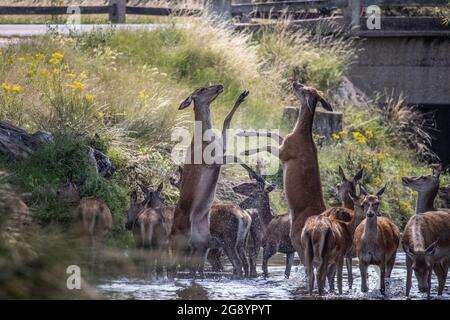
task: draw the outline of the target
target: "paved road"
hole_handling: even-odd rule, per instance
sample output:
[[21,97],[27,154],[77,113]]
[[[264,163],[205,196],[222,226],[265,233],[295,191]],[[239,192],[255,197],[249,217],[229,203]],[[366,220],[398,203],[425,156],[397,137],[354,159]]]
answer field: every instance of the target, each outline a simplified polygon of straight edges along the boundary
[[0,24],[0,37],[26,37],[44,35],[52,31],[56,31],[62,34],[68,34],[71,32],[89,32],[95,30],[119,29],[138,30],[136,29],[147,30],[153,30],[161,27],[161,24],[122,24],[118,25],[102,24],[92,24],[70,25],[56,25],[34,24]]

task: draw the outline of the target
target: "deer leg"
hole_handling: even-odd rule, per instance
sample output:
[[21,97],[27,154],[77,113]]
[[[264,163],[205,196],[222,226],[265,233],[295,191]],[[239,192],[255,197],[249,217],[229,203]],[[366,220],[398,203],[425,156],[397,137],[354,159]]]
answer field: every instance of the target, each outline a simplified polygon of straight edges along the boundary
[[319,293],[320,296],[324,294],[324,291],[328,268],[328,259],[327,257],[323,257],[321,262],[318,268],[317,273],[317,281]]
[[225,245],[224,248],[225,252],[233,267],[233,276],[238,278],[242,278],[242,263],[235,247],[230,247],[229,245]]
[[352,288],[353,282],[352,265],[352,257],[350,256],[345,258],[348,276],[348,282],[349,290],[353,289]]
[[385,295],[386,289],[385,279],[386,271],[385,263],[383,261],[380,265],[380,293],[383,295]]
[[279,157],[279,149],[278,147],[270,146],[270,145],[265,147],[247,150],[244,151],[240,154],[243,155],[248,156],[263,152],[268,152],[276,157]]
[[431,282],[432,274],[431,270],[430,270],[427,281],[428,283],[427,294],[427,298],[429,299],[431,295]]
[[335,290],[335,279],[337,267],[336,264],[331,264],[333,265],[329,265],[328,270],[327,276],[328,280],[329,287],[330,293],[334,292]]
[[396,252],[393,253],[393,254],[387,262],[386,265],[386,276],[388,284],[389,286],[390,284],[390,280],[392,271],[395,264],[396,254]]
[[271,257],[277,252],[277,247],[271,244],[268,244],[263,247],[263,262],[262,266],[264,277],[265,278],[269,277],[268,276],[268,262]]
[[208,260],[214,272],[218,272],[223,271],[223,267],[221,263],[220,258],[221,253],[220,248],[213,248],[212,250],[211,248],[208,254]]
[[237,249],[238,253],[243,266],[244,272],[245,277],[249,278],[249,264],[245,250],[244,245],[242,244],[237,247]]
[[289,279],[293,262],[294,258],[294,252],[290,253],[287,253],[286,256],[286,260],[285,277],[287,279]]
[[340,295],[342,295],[343,279],[343,270],[344,258],[340,256],[337,262],[337,281],[338,291]]
[[365,293],[368,292],[367,279],[367,271],[368,265],[364,263],[363,263],[360,259],[359,264],[361,279],[361,291]]
[[407,255],[406,258],[406,267],[407,271],[406,282],[406,296],[408,297],[410,293],[410,291],[412,284],[412,261]]
[[257,244],[255,240],[254,240],[252,245],[249,245],[248,250],[249,259],[250,267],[250,277],[252,278],[257,277],[257,271],[256,269],[257,259],[260,249],[259,244]]
[[228,136],[227,135],[227,131],[230,127],[231,121],[235,113],[239,107],[248,95],[249,93],[246,89],[245,91],[241,93],[241,94],[236,101],[232,109],[226,117],[223,124],[222,134],[223,150],[223,155],[225,155],[227,148],[227,140]]
[[446,281],[448,270],[448,260],[438,263],[434,263],[436,264],[432,267],[438,279],[438,296],[442,295],[443,291]]

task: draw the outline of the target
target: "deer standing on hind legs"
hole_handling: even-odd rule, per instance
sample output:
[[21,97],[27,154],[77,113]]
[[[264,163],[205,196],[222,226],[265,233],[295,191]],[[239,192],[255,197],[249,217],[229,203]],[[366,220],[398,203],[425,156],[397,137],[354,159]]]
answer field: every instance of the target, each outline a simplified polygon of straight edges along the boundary
[[217,139],[212,143],[219,148],[213,148],[220,154],[215,154],[212,163],[203,157],[205,149],[214,150],[204,140],[205,134],[212,129],[210,105],[223,90],[223,85],[214,85],[196,90],[182,102],[179,109],[186,109],[193,101],[195,118],[194,135],[186,156],[181,184],[180,197],[175,210],[174,221],[171,236],[171,243],[175,259],[172,268],[174,273],[181,255],[186,255],[190,250],[191,271],[195,277],[196,270],[202,273],[210,241],[210,210],[215,194],[216,187],[221,167],[224,163],[237,162],[237,158],[227,159],[225,156],[227,148],[227,134],[233,115],[248,95],[248,91],[244,91],[239,97],[232,109],[225,119],[223,127],[221,139]]
[[367,218],[361,222],[355,231],[354,242],[356,253],[359,260],[359,265],[361,276],[361,292],[368,292],[367,279],[367,269],[369,265],[377,265],[380,269],[380,290],[381,294],[385,295],[385,277],[390,278],[391,273],[394,266],[397,251],[400,239],[400,230],[387,218],[380,216],[379,209],[380,199],[385,190],[385,187],[381,188],[375,195],[368,195],[365,189],[361,186],[363,198],[361,203]]
[[415,214],[418,214],[431,211],[446,211],[450,212],[450,210],[446,209],[436,209],[434,206],[434,201],[439,190],[440,180],[440,175],[445,173],[447,169],[440,164],[432,168],[432,174],[415,177],[416,176],[406,177],[402,177],[402,181],[403,185],[417,192],[418,192]]
[[[255,180],[251,182],[246,182],[233,187],[233,191],[248,197],[244,202],[248,208],[255,208],[258,214],[252,217],[252,224],[255,220],[261,225],[253,232],[259,232],[260,235],[251,236],[254,238],[261,238],[261,245],[263,248],[263,262],[262,266],[264,277],[268,278],[268,261],[276,252],[281,252],[286,254],[286,260],[285,277],[289,278],[294,257],[295,251],[291,243],[289,235],[290,227],[290,218],[288,214],[277,216],[273,215],[270,203],[269,193],[276,188],[272,185],[266,186],[266,181],[264,177],[249,167],[247,170],[251,179]],[[259,246],[256,250],[249,254],[251,262],[251,267],[254,271],[256,276],[256,261],[259,249]]]

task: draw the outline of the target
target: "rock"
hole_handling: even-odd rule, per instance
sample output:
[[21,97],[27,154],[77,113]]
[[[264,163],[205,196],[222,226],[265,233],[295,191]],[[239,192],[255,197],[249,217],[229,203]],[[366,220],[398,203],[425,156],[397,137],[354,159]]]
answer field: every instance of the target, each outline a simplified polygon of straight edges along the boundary
[[332,105],[341,106],[350,104],[357,106],[367,105],[369,102],[369,98],[347,78],[348,77],[343,76],[339,85],[336,89],[330,91],[328,95],[330,98]]

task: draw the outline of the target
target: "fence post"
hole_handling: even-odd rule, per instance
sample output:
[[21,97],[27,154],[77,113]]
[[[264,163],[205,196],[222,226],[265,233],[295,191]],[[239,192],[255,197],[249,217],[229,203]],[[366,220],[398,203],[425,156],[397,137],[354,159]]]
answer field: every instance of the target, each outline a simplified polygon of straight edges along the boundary
[[224,20],[230,21],[232,17],[232,7],[231,0],[206,0],[205,6],[208,6],[208,10],[210,14],[217,16]]
[[110,8],[109,17],[109,21],[112,23],[126,23],[126,0],[109,0]]
[[343,8],[344,18],[346,25],[348,25],[353,29],[358,29],[360,26],[360,19],[361,1],[359,0],[348,0],[348,4],[346,8]]

